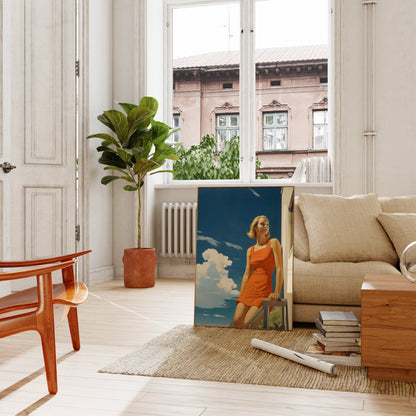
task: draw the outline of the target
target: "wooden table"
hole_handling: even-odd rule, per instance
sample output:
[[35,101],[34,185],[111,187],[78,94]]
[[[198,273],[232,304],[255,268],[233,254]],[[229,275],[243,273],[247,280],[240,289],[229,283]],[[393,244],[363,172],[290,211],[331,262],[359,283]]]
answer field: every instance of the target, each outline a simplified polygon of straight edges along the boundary
[[368,367],[368,376],[373,379],[405,381],[412,382],[416,381],[416,284],[410,282],[402,275],[367,274],[365,278],[361,289],[362,359],[362,366]]

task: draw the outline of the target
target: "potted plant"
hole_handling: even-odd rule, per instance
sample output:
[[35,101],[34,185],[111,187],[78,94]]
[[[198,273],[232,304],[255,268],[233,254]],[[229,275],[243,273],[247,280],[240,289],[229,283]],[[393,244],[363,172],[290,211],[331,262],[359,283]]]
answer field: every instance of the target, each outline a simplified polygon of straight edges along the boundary
[[158,108],[158,101],[152,97],[143,97],[138,105],[126,103],[118,103],[124,112],[113,110],[109,110],[98,116],[98,120],[113,131],[113,135],[106,133],[91,134],[87,139],[94,138],[102,139],[102,144],[96,149],[101,155],[98,162],[105,165],[104,169],[113,171],[111,175],[105,175],[100,182],[105,185],[115,180],[122,179],[128,183],[123,187],[126,191],[137,192],[138,202],[138,211],[137,248],[125,249],[123,258],[124,268],[124,283],[126,287],[149,287],[154,285],[155,279],[156,254],[154,248],[141,248],[141,210],[142,204],[141,191],[146,175],[162,172],[173,172],[169,170],[159,170],[165,163],[167,159],[177,160],[176,148],[165,142],[169,136],[176,131],[164,123],[154,119]]

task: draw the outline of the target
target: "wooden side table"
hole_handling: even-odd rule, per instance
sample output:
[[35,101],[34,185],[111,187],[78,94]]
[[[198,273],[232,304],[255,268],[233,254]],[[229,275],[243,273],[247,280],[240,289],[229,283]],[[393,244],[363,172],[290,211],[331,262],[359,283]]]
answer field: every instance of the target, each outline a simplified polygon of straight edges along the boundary
[[392,380],[412,382],[416,381],[416,284],[409,282],[405,277],[398,275],[367,274],[364,279],[361,290],[361,315],[362,366],[368,367],[368,378],[383,380]]

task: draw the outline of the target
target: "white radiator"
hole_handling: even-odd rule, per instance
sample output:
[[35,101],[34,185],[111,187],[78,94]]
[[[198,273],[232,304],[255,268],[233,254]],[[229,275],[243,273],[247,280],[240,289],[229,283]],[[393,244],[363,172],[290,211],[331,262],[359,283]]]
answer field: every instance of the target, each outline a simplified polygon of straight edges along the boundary
[[169,257],[188,258],[196,258],[197,212],[197,203],[163,203],[162,205],[161,232],[162,233],[161,240],[162,241],[161,256]]

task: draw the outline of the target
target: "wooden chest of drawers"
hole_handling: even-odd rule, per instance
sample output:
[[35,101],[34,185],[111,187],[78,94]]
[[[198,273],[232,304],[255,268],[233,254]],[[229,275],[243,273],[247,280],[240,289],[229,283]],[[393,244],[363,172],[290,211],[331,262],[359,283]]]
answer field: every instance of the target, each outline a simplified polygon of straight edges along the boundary
[[411,381],[416,381],[416,284],[410,282],[404,277],[400,275],[386,275],[370,274],[365,276],[361,291],[361,304],[362,314],[361,318],[362,330],[362,366],[368,367],[368,374],[369,378],[384,380]]

